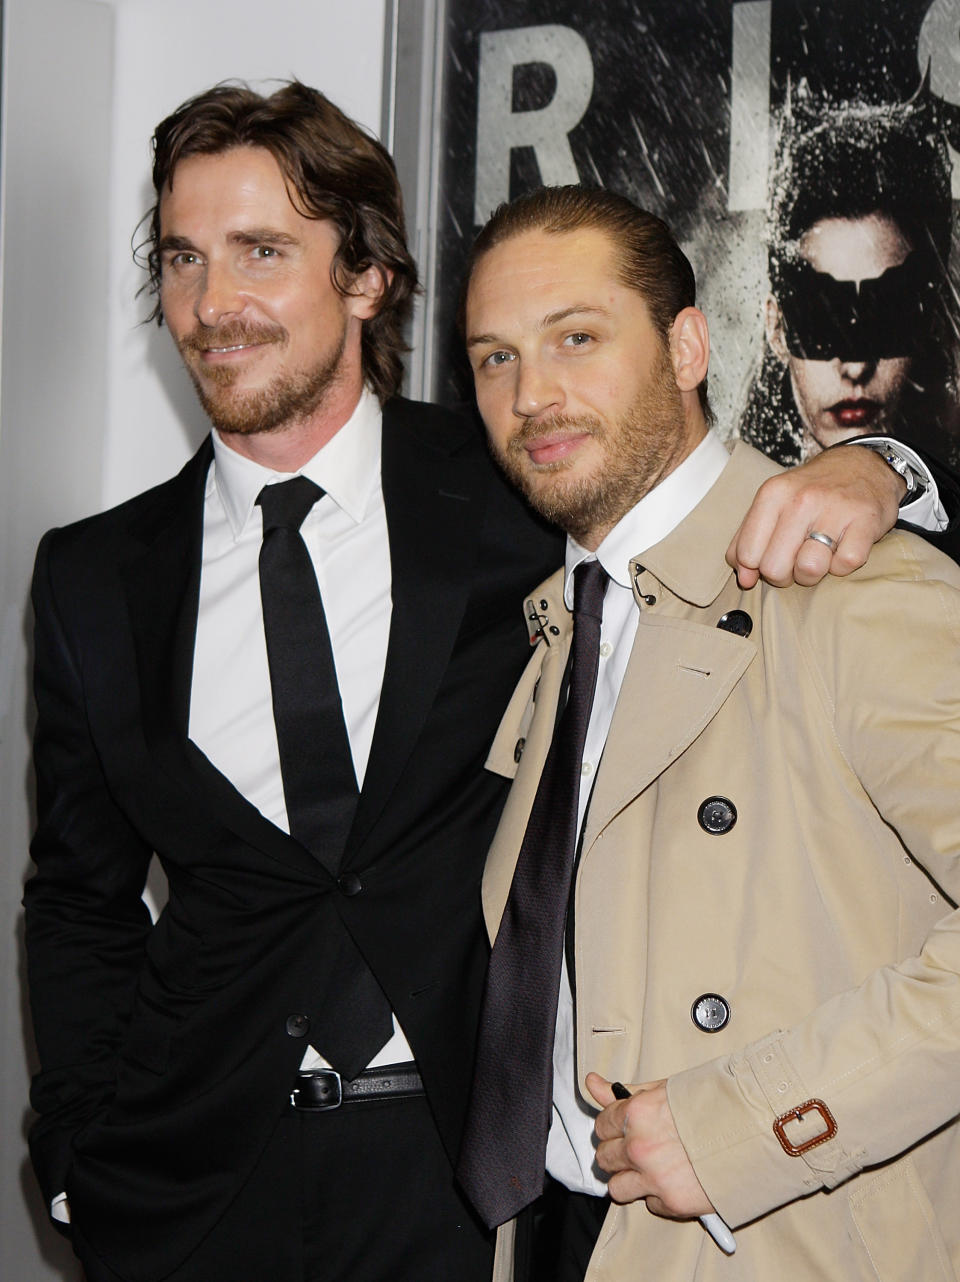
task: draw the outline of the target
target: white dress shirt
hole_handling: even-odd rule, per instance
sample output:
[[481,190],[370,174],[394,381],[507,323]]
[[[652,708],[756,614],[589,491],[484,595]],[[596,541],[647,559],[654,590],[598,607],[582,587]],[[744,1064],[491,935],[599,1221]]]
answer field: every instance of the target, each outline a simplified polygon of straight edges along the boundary
[[[262,513],[255,501],[264,485],[290,479],[290,474],[274,472],[235,452],[213,432],[214,456],[205,491],[200,597],[191,693],[189,736],[208,758],[267,819],[289,832],[274,719],[259,584],[258,562],[262,539]],[[363,785],[383,681],[392,608],[390,555],[381,481],[381,411],[375,396],[365,389],[351,418],[299,472],[327,491],[306,517],[300,530],[316,572],[324,605],[357,783]],[[394,1020],[394,1034],[371,1062],[371,1066],[413,1059],[409,1044]],[[324,1063],[321,1047],[307,1049],[302,1068]]]

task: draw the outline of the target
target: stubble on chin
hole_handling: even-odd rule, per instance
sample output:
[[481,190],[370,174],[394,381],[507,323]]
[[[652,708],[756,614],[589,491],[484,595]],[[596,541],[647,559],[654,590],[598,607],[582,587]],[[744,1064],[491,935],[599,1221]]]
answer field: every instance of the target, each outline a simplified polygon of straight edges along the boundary
[[[245,391],[236,387],[244,372],[235,365],[209,366],[200,371],[189,358],[190,353],[201,349],[198,341],[191,335],[178,345],[202,407],[216,430],[223,435],[249,436],[273,432],[307,419],[321,407],[343,375],[342,362],[346,339],[345,327],[337,347],[314,366],[304,370],[279,373],[263,387]],[[203,341],[206,346],[228,346],[241,342],[263,342],[284,344],[287,338],[286,331],[241,332],[233,331],[217,336],[215,344],[209,337]]]
[[[522,424],[503,450],[492,446],[494,457],[507,477],[545,519],[558,526],[583,546],[595,546],[633,506],[677,464],[677,452],[684,439],[684,418],[679,396],[668,365],[662,363],[649,387],[644,390],[629,411],[609,424],[597,418],[556,418],[548,422]],[[548,434],[559,427],[587,433],[598,445],[596,461],[589,471],[578,457],[540,465],[533,464],[524,445]]]
[[495,460],[509,480],[544,518],[578,539],[591,528],[597,507],[602,503],[599,476],[571,476],[574,465],[568,458],[545,464],[533,464],[527,449],[528,445],[559,430],[568,430],[603,441],[603,427],[598,419],[575,419],[559,415],[548,422],[523,424],[514,434],[504,449],[491,445]]

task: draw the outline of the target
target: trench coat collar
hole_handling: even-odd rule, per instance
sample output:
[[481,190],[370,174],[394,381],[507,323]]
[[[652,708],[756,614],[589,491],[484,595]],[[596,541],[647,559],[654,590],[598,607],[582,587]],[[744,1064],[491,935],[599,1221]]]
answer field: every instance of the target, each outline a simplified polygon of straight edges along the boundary
[[762,482],[782,469],[744,442],[736,442],[730,462],[700,504],[663,540],[640,555],[638,561],[678,598],[694,606],[705,607],[718,597],[733,573],[724,558],[727,547]]

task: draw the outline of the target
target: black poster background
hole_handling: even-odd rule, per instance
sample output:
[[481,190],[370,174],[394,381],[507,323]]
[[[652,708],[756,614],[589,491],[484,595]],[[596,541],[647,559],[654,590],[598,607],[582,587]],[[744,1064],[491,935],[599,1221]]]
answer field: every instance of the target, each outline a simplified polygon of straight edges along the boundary
[[[455,331],[455,309],[464,255],[477,229],[474,223],[480,33],[550,24],[569,26],[586,39],[594,65],[594,88],[585,116],[568,135],[580,181],[621,191],[669,222],[692,260],[698,279],[700,301],[712,328],[711,391],[722,435],[733,431],[749,379],[764,346],[760,307],[767,291],[764,207],[730,212],[728,205],[733,4],[728,0],[528,0],[447,0],[438,241],[434,387],[426,392],[447,403],[471,397],[469,380]],[[951,46],[937,64],[941,97],[960,99],[960,0],[832,0],[770,0],[769,100],[772,119],[797,84],[835,100],[904,101],[916,93],[924,77],[917,56],[922,25],[934,9]],[[549,66],[530,64],[513,73],[513,111],[546,106],[557,82]],[[532,148],[515,148],[510,157],[510,197],[539,184],[541,177]],[[954,140],[956,107],[945,106]],[[944,75],[955,76],[956,83],[944,94]]]

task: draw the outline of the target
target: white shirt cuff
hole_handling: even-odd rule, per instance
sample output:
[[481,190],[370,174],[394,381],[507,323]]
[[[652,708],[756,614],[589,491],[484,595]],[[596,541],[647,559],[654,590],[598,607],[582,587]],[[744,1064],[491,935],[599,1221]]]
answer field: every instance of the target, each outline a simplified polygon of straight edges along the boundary
[[942,532],[948,527],[949,520],[940,499],[937,485],[927,465],[915,451],[896,437],[878,436],[859,436],[848,439],[844,444],[881,445],[888,443],[894,445],[918,475],[924,479],[926,488],[914,499],[900,507],[900,519],[928,532]]
[[51,1203],[50,1212],[52,1218],[59,1222],[69,1224],[71,1221],[70,1209],[67,1194],[64,1192],[54,1197]]

